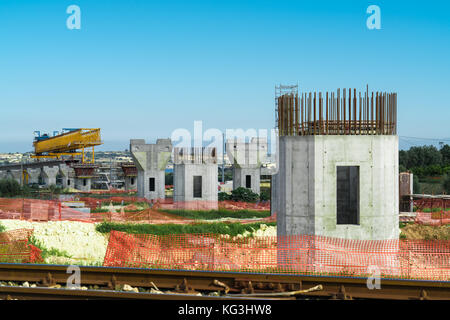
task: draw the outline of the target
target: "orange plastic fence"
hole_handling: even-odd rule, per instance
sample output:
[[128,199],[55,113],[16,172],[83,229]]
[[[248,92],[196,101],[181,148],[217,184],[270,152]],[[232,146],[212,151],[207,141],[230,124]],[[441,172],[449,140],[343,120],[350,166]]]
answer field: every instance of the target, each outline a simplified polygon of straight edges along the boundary
[[[89,213],[64,206],[64,201],[14,198],[0,198],[0,219],[21,219],[37,221],[67,220],[89,222],[99,222],[104,220],[111,221],[144,221],[148,223],[174,223],[178,224],[193,223],[192,219],[183,219],[178,216],[160,212],[157,209],[175,209],[172,199],[159,199],[153,203],[145,198],[133,197],[117,197],[104,198],[82,197],[78,199],[84,202],[86,206],[93,210],[110,203],[121,204],[125,205],[124,210],[120,212]],[[257,204],[249,204],[233,202],[219,202],[219,206],[231,205],[230,209],[235,210],[247,209],[260,210],[262,207]],[[150,203],[150,209],[139,210],[135,203],[142,202]],[[274,217],[262,219],[260,221],[275,221]],[[239,207],[232,205],[237,203]]]
[[415,222],[419,224],[433,226],[440,226],[450,224],[450,212],[417,212],[416,215]]
[[0,262],[5,263],[27,263],[42,262],[43,260],[41,256],[41,250],[33,245],[28,243],[29,239],[33,232],[33,229],[18,229],[0,233]]
[[111,231],[108,246],[103,266],[137,267],[194,270],[285,273],[358,276],[366,276],[379,269],[381,277],[407,278],[450,281],[450,241],[356,240],[348,240],[316,236],[303,235],[282,237],[232,238],[223,235],[205,234],[187,234],[162,236],[129,234],[116,231]]

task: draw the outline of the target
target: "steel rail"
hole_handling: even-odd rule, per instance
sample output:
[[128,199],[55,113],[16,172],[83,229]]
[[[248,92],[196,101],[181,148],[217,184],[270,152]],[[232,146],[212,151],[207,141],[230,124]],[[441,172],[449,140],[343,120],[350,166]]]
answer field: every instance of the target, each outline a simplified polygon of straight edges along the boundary
[[[159,289],[166,289],[180,293],[194,293],[200,291],[216,291],[227,292],[230,297],[235,293],[243,294],[283,292],[308,289],[321,284],[324,290],[307,293],[309,297],[347,299],[353,298],[376,299],[411,299],[450,300],[450,282],[395,279],[380,279],[381,289],[369,289],[367,285],[367,278],[274,274],[223,272],[167,270],[131,268],[94,267],[80,266],[81,285],[95,285],[112,289],[119,285],[127,284],[134,287],[149,288],[156,284]],[[71,274],[67,274],[67,266],[57,265],[17,264],[0,264],[0,281],[33,282],[38,283],[45,288],[57,284],[66,284],[68,278]]]

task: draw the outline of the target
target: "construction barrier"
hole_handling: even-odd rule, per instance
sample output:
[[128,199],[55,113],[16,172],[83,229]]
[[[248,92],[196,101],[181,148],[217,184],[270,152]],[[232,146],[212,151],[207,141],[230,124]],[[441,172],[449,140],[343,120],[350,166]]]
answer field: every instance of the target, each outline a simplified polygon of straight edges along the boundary
[[[132,197],[115,197],[103,198],[81,197],[77,202],[75,198],[64,197],[63,200],[48,200],[17,198],[0,198],[0,219],[20,219],[36,221],[56,221],[63,220],[89,222],[114,221],[118,222],[137,221],[142,221],[148,223],[169,223],[182,224],[193,223],[194,220],[159,211],[159,209],[177,209],[171,199],[166,200],[160,199],[156,201],[152,202],[144,198]],[[258,210],[258,204],[249,204],[241,203],[241,207],[235,207],[231,210],[241,210],[245,208],[249,209]],[[107,212],[87,212],[101,209],[99,208],[114,204],[120,207],[112,208]],[[258,220],[252,220],[248,222],[271,222],[276,220],[274,216]],[[147,203],[149,208],[140,210],[139,203]],[[78,209],[75,207],[77,204],[88,207],[89,211],[82,208]],[[120,209],[120,213],[115,211]]]
[[416,215],[414,222],[419,224],[433,226],[439,226],[446,225],[450,224],[450,212],[417,212]]
[[162,236],[129,234],[112,230],[110,236],[103,266],[157,268],[170,269],[248,272],[258,272],[349,276],[366,276],[378,273],[385,278],[402,278],[450,281],[450,241],[365,240],[350,240],[304,235],[280,237],[263,237],[247,238],[210,234],[186,234]]
[[41,250],[33,245],[28,243],[33,231],[32,229],[18,229],[0,233],[0,263],[28,263],[43,262],[41,255]]

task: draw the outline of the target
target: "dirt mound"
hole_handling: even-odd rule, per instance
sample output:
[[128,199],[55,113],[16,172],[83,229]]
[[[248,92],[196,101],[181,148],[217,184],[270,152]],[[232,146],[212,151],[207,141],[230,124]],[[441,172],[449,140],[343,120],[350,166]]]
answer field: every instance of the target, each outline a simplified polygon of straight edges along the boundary
[[401,233],[405,235],[407,240],[450,240],[450,225],[436,226],[429,226],[417,224],[413,223],[415,224],[410,224],[401,229]]

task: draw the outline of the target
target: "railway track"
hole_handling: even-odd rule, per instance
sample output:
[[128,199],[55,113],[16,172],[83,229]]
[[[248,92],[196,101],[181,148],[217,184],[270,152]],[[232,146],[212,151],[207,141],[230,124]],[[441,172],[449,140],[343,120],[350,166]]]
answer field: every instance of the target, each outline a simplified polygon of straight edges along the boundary
[[[265,274],[218,272],[161,270],[132,268],[80,267],[80,278],[82,289],[68,289],[64,288],[71,273],[67,273],[67,266],[55,265],[20,264],[0,264],[0,297],[4,299],[153,299],[173,300],[280,299],[350,299],[429,300],[450,300],[450,282],[442,282],[411,280],[381,279],[381,289],[368,289],[366,278]],[[32,283],[34,287],[22,286],[23,282]],[[126,285],[135,291],[123,291]]]

